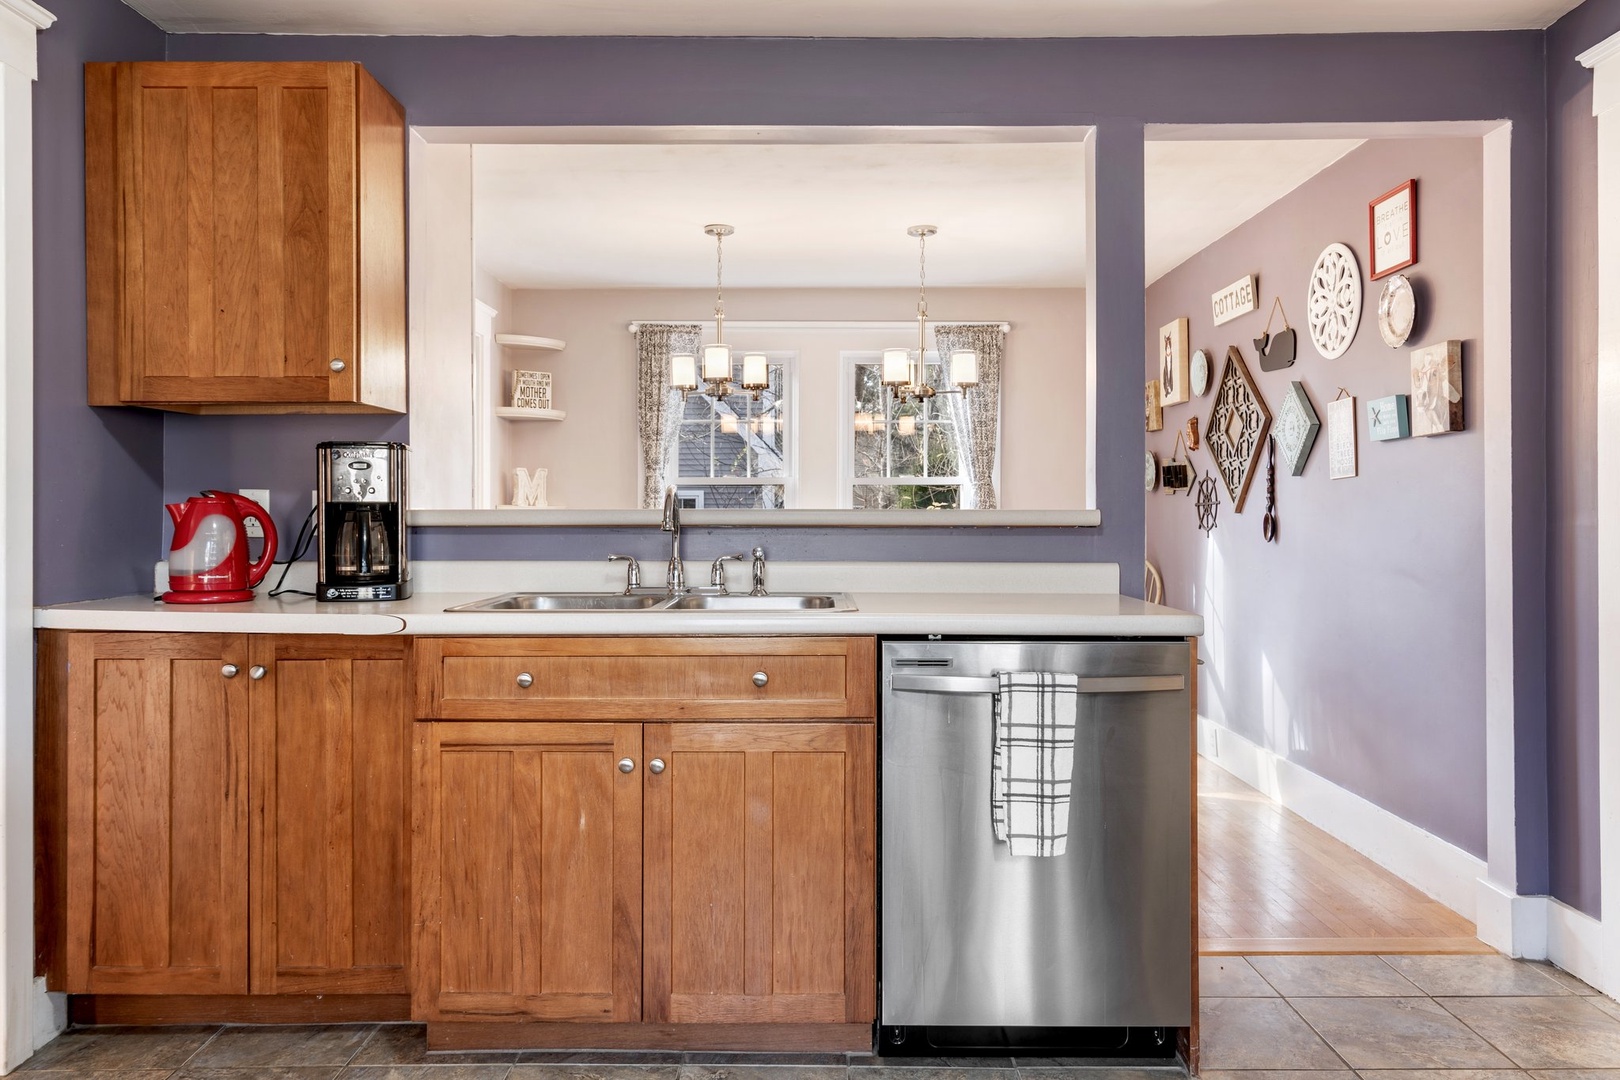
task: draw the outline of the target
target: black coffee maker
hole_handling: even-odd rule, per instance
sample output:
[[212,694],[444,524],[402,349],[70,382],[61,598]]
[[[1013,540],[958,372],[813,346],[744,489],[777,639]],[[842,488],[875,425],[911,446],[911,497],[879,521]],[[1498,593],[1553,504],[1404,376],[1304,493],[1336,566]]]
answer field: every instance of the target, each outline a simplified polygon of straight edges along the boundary
[[406,504],[407,444],[384,442],[326,442],[318,445],[317,536],[318,562],[317,599],[324,601],[372,601],[404,599],[410,595],[410,571],[407,550]]

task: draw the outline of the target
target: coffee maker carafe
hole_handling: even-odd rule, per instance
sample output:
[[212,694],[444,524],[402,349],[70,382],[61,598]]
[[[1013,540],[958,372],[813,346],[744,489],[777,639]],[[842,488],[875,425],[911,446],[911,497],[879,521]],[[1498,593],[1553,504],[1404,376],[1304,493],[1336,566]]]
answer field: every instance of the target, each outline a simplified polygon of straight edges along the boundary
[[318,555],[317,599],[325,601],[351,600],[370,601],[402,599],[410,595],[410,573],[407,553],[406,500],[407,445],[401,443],[373,442],[368,443],[328,442],[318,445],[317,539]]

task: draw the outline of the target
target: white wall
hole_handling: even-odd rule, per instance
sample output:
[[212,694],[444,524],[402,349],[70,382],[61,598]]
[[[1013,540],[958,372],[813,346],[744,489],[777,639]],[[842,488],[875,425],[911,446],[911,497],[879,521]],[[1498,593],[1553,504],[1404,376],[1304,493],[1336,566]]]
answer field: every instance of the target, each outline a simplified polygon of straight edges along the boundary
[[[626,508],[637,506],[635,341],[626,326],[636,320],[708,322],[714,295],[706,290],[512,290],[510,316],[501,312],[507,331],[559,338],[569,343],[563,353],[521,353],[502,358],[508,368],[531,362],[553,373],[553,406],[570,414],[562,423],[506,424],[510,457],[503,465],[549,468],[549,501],[575,509]],[[1076,509],[1084,507],[1085,296],[1081,289],[930,289],[932,321],[1008,321],[1014,326],[1006,341],[1002,411],[1001,506],[1005,509]],[[915,339],[911,333],[801,331],[727,332],[733,347],[798,351],[800,506],[836,507],[842,351],[907,345]],[[915,316],[916,293],[905,289],[820,289],[812,290],[727,290],[727,319],[741,321],[903,322]]]

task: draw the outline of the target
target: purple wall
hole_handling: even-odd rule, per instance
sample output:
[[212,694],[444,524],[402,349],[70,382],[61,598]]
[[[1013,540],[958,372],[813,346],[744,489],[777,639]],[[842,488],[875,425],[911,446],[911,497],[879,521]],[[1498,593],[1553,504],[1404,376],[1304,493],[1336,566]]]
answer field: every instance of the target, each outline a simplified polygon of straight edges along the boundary
[[1595,466],[1597,367],[1597,123],[1592,114],[1591,73],[1574,60],[1579,53],[1620,30],[1620,1],[1589,0],[1547,31],[1549,193],[1548,306],[1548,432],[1549,475],[1547,572],[1549,705],[1547,739],[1550,811],[1550,866],[1552,894],[1594,916],[1601,912],[1597,748],[1597,475]]
[[157,414],[131,409],[91,409],[86,405],[83,138],[83,61],[163,58],[165,35],[117,0],[78,0],[54,6],[58,21],[39,36],[39,76],[34,88],[35,311],[36,603],[47,604],[94,596],[127,594],[151,587],[151,564],[159,544],[163,422]]
[[[1206,620],[1199,707],[1214,721],[1482,858],[1486,855],[1484,640],[1483,439],[1480,428],[1483,306],[1481,141],[1474,139],[1376,141],[1365,144],[1156,282],[1146,292],[1149,328],[1190,315],[1191,345],[1208,349],[1222,368],[1227,345],[1237,344],[1274,416],[1292,382],[1301,381],[1320,416],[1342,386],[1358,399],[1359,476],[1329,479],[1325,426],[1300,477],[1278,460],[1279,540],[1268,545],[1260,533],[1266,493],[1263,467],[1239,516],[1224,498],[1218,526],[1208,538],[1198,529],[1192,498],[1158,492],[1146,495],[1148,556],[1163,570],[1170,605],[1201,611]],[[1367,200],[1414,176],[1419,182],[1419,263],[1408,271],[1420,299],[1420,321],[1409,342],[1413,347],[1455,337],[1464,340],[1465,431],[1443,436],[1373,443],[1364,420],[1369,399],[1410,391],[1410,352],[1383,344],[1374,314],[1382,282],[1368,282]],[[1344,357],[1325,361],[1312,345],[1304,322],[1306,281],[1321,249],[1335,240],[1349,245],[1363,268],[1364,300],[1360,330]],[[1249,339],[1259,335],[1278,293],[1300,337],[1298,360],[1290,369],[1262,372]],[[1225,283],[1248,272],[1259,274],[1261,309],[1216,329],[1207,298]],[[1176,431],[1194,414],[1206,426],[1214,394],[1165,409],[1165,430],[1148,437],[1162,459],[1172,455]],[[1191,456],[1200,472],[1214,468],[1206,446]],[[1156,373],[1155,337],[1147,340],[1149,377]]]

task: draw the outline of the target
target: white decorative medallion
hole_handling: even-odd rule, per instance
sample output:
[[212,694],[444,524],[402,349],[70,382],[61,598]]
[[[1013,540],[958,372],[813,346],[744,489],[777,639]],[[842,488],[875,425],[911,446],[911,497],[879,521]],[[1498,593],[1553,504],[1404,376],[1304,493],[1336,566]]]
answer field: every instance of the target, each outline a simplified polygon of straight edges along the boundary
[[1343,244],[1333,243],[1323,250],[1312,270],[1308,293],[1308,321],[1313,343],[1323,358],[1336,359],[1346,352],[1354,338],[1359,324],[1362,302],[1362,281],[1359,267],[1353,252]]

